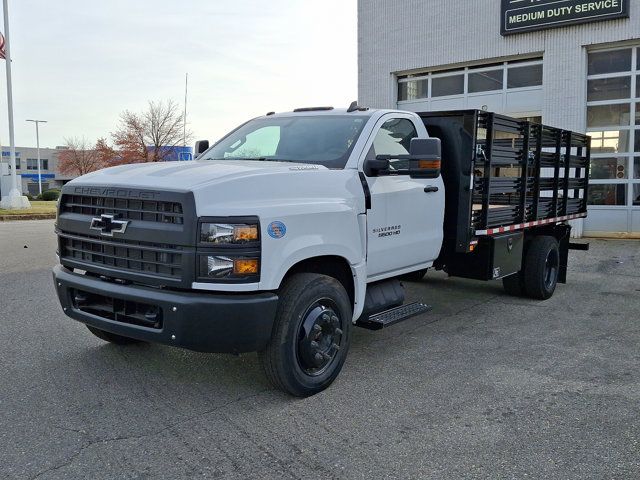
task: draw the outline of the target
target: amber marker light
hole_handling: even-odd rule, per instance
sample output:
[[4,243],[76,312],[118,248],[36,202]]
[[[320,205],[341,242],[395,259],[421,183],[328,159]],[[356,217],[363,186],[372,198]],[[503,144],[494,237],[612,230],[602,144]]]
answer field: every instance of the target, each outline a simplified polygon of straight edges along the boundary
[[255,275],[259,273],[259,263],[257,259],[234,259],[234,267],[233,271],[235,275]]
[[440,169],[441,167],[441,161],[439,160],[418,160],[418,168],[421,169]]

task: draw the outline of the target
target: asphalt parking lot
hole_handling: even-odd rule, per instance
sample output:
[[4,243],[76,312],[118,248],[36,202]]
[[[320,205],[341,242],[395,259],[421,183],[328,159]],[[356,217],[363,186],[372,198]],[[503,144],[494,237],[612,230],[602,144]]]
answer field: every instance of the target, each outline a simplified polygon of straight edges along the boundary
[[543,303],[505,296],[499,283],[476,283],[433,273],[420,283],[407,284],[410,297],[433,303],[434,311],[378,333],[356,329],[349,358],[340,377],[330,389],[310,399],[292,399],[272,389],[263,378],[255,355],[232,356],[200,354],[154,345],[115,347],[93,337],[82,325],[64,317],[56,301],[51,278],[55,246],[52,221],[0,222],[0,368],[0,479],[264,478],[341,478],[640,479],[640,241],[591,241],[591,252],[572,252],[569,285],[560,286],[554,298]]

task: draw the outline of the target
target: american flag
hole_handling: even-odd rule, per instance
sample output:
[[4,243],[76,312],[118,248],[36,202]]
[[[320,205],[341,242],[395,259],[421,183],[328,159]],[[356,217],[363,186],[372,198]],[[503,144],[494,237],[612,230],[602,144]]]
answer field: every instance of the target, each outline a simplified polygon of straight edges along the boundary
[[5,45],[5,38],[3,34],[1,32],[0,35],[0,58],[6,60]]

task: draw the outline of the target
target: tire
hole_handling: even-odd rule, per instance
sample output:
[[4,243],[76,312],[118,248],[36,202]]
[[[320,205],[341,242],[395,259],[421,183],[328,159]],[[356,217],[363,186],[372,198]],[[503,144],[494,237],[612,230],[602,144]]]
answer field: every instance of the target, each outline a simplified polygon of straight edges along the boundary
[[524,290],[527,296],[534,299],[545,300],[550,298],[553,294],[557,285],[560,263],[559,245],[556,239],[550,236],[538,236],[533,238],[529,246],[525,257],[524,268],[526,273],[524,276]]
[[352,308],[350,300],[342,284],[332,277],[309,273],[302,273],[291,276],[282,287],[272,336],[266,348],[258,354],[267,378],[277,388],[296,397],[308,397],[326,389],[340,373],[348,352],[352,320]]
[[519,297],[523,296],[524,292],[523,271],[519,272],[509,276],[502,279],[504,289],[507,294],[512,296]]
[[408,273],[400,276],[399,278],[406,281],[413,282],[418,282],[422,280],[427,273],[429,269],[424,269]]
[[111,343],[118,345],[126,345],[140,343],[145,343],[143,341],[127,337],[122,336],[101,330],[91,326],[86,325],[89,331],[102,340]]

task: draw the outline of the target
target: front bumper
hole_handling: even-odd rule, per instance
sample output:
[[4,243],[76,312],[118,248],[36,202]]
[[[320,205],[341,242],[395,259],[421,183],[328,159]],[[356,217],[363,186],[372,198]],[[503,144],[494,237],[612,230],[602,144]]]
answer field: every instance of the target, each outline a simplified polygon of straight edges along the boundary
[[[182,292],[109,282],[93,277],[76,274],[58,264],[53,270],[55,286],[63,310],[69,317],[96,328],[119,335],[144,341],[169,345],[204,352],[239,353],[263,350],[270,338],[279,297],[273,293],[233,294]],[[114,305],[152,305],[161,317],[159,329],[117,320],[128,317],[114,315],[109,319],[97,309],[77,302],[78,292],[87,297],[111,300]]]

